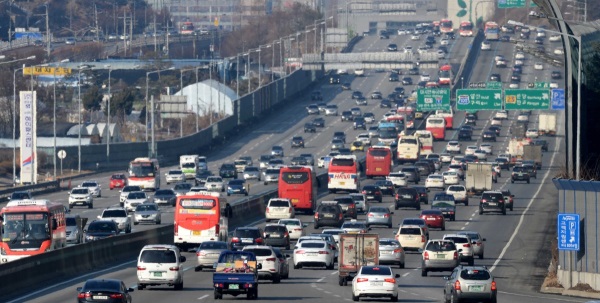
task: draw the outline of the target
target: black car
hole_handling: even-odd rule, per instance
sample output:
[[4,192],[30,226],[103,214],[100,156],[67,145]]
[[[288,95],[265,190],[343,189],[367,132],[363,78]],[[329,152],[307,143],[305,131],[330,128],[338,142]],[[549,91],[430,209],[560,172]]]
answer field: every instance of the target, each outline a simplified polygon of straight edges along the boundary
[[231,249],[241,250],[244,246],[253,245],[264,245],[263,230],[258,227],[237,227],[234,231],[233,235],[231,239]]
[[392,43],[393,44],[389,44],[387,48],[388,51],[396,51],[398,50],[397,45]]
[[428,192],[426,187],[422,186],[411,186],[418,192],[419,196],[419,200],[425,204],[428,204]]
[[505,207],[513,211],[514,207],[514,195],[507,189],[505,189],[501,191],[505,201]]
[[509,42],[510,40],[510,36],[506,35],[504,35],[500,37],[499,40],[499,41],[504,42]]
[[89,242],[105,238],[119,235],[120,231],[117,223],[113,220],[98,220],[91,222],[88,226],[85,231],[84,229],[86,242]]
[[84,303],[96,302],[109,303],[131,303],[132,299],[130,293],[135,290],[132,288],[128,288],[123,281],[115,279],[91,279],[86,281],[82,287],[77,287],[77,303]]
[[332,84],[339,84],[340,82],[340,77],[337,75],[332,75],[329,80],[329,83]]
[[315,127],[314,123],[305,123],[304,126],[304,132],[307,133],[316,133],[316,125]]
[[496,133],[496,137],[500,136],[501,127],[497,125],[493,125],[489,127],[488,126],[488,131],[492,131]]
[[219,171],[219,176],[221,176],[223,178],[237,178],[237,171],[235,165],[230,163],[223,163],[220,168]]
[[427,84],[427,81],[420,81],[417,83],[417,87],[420,88],[425,88]]
[[513,74],[516,74],[514,73],[521,75],[522,73],[522,67],[520,66],[514,66],[512,69]]
[[533,145],[537,145],[541,146],[542,151],[548,151],[548,142],[546,140],[540,139],[538,139],[533,141]]
[[214,173],[208,170],[199,170],[201,171],[197,171],[197,172],[194,179],[195,185],[196,186],[202,185],[206,182],[206,178],[210,176],[214,175]]
[[345,90],[351,90],[351,84],[348,82],[346,82],[342,84],[342,89]]
[[341,115],[341,121],[348,121],[346,122],[352,121],[353,117],[352,112],[350,111],[343,111]]
[[400,170],[400,172],[405,173],[407,180],[407,182],[413,182],[417,185],[420,181],[420,174],[418,169],[414,166],[408,166],[406,167],[402,167]]
[[413,83],[413,81],[411,77],[403,77],[402,80],[402,84],[405,85],[412,85]]
[[427,176],[433,172],[431,169],[431,167],[428,161],[422,160],[415,162],[415,168],[416,166],[419,171],[419,174],[422,176]]
[[390,100],[388,99],[382,99],[380,102],[380,108],[391,108],[392,104]]
[[526,181],[529,185],[530,181],[530,176],[529,172],[527,168],[522,166],[515,166],[511,174],[511,183],[513,183],[516,181]]
[[446,38],[447,37],[450,39],[455,39],[456,37],[454,32],[447,32],[446,34]]
[[275,247],[282,247],[287,250],[291,249],[290,248],[290,241],[289,234],[285,225],[281,224],[269,224],[265,226],[264,231],[265,234],[264,245]]
[[391,73],[389,77],[389,81],[391,82],[395,82],[399,81],[399,75],[396,73]]
[[489,78],[489,81],[494,82],[501,82],[501,78],[500,74],[496,73],[492,74],[491,74]]
[[458,140],[466,140],[470,141],[472,138],[472,131],[464,129],[460,129],[458,135]]
[[294,136],[291,141],[291,147],[294,148],[299,147],[303,148],[305,147],[303,138],[300,136]]
[[[170,189],[157,189],[153,197],[153,202],[157,204],[166,204],[171,206],[175,206],[176,202],[177,196],[174,190]],[[205,178],[204,181],[206,180]]]
[[323,201],[318,207],[314,216],[314,228],[317,229],[322,226],[337,227],[337,228],[341,227],[344,222],[344,216],[343,211],[341,207],[337,202],[333,201]]
[[411,75],[419,75],[420,73],[419,68],[417,67],[413,67],[408,70],[408,74]]
[[375,185],[364,185],[362,189],[362,193],[366,196],[367,201],[377,201],[381,203],[383,198],[382,197],[383,194],[379,186]]
[[337,139],[342,140],[345,144],[346,142],[346,137],[345,133],[340,131],[335,131],[337,132],[334,132],[333,136],[333,140]]
[[551,78],[554,79],[561,79],[561,75],[560,71],[555,71],[557,70],[551,72]]
[[543,44],[544,42],[544,38],[540,37],[536,37],[534,40],[534,43],[539,44]]
[[315,118],[312,120],[312,124],[316,127],[323,127],[325,126],[325,122],[324,118],[318,117],[320,118]]
[[416,189],[409,187],[401,187],[396,191],[394,207],[396,210],[401,207],[413,207],[417,210],[420,210],[420,198],[419,194]]
[[354,120],[353,126],[354,130],[359,129],[361,129],[366,130],[367,128],[366,123],[364,117],[355,117]]
[[471,125],[475,126],[476,125],[477,117],[473,115],[470,114],[466,116],[464,125]]
[[502,192],[496,191],[484,191],[481,197],[479,207],[479,213],[480,215],[486,212],[500,212],[504,215],[506,215],[506,209],[505,200]]
[[394,87],[394,92],[395,92],[397,96],[403,96],[405,92],[405,91],[404,87],[396,87],[395,89]]
[[521,74],[513,71],[512,75],[511,76],[511,82],[520,83],[521,79]]
[[496,142],[496,133],[493,131],[484,131],[482,135],[482,141],[491,141]]
[[395,192],[395,188],[393,182],[388,180],[377,180],[375,184],[377,186],[380,188],[382,195],[387,195],[394,196]]
[[499,157],[495,159],[494,162],[498,163],[498,164],[502,170],[503,169],[509,170],[510,166],[509,164],[509,160],[507,158],[501,157]]
[[438,45],[438,50],[440,50],[446,54],[448,53],[448,50],[446,46],[444,45],[440,45],[439,47]]
[[304,166],[309,165],[307,160],[305,157],[301,156],[296,156],[292,158],[290,163],[294,166]]

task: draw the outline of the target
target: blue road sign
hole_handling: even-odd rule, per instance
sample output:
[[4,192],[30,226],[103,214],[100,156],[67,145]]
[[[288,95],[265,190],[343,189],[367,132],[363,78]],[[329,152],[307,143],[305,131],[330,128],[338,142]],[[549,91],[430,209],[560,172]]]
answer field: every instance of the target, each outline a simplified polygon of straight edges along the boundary
[[558,250],[580,251],[580,218],[579,214],[571,214],[559,213],[557,226],[558,230]]
[[551,92],[551,109],[554,110],[564,110],[565,108],[565,93],[564,89],[552,89]]

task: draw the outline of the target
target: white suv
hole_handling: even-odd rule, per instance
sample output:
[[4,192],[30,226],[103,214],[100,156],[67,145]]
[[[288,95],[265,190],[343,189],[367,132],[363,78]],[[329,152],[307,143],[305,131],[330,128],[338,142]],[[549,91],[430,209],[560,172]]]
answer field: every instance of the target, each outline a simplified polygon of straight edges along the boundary
[[184,268],[182,263],[186,261],[186,257],[182,256],[178,248],[174,245],[162,244],[148,245],[143,247],[139,255],[137,266],[138,290],[143,290],[146,286],[165,285],[174,286],[175,290],[183,290],[183,278]]
[[460,202],[465,204],[465,206],[467,206],[469,202],[466,187],[463,185],[452,185],[447,188],[446,193],[454,196],[455,202],[458,203]]
[[130,192],[138,191],[142,191],[141,187],[136,185],[125,185],[120,192],[120,206],[122,207],[124,206],[124,202]]
[[98,216],[98,219],[108,220],[112,220],[116,222],[120,231],[124,231],[126,233],[131,233],[132,227],[132,219],[131,217],[125,208],[117,207],[111,207],[103,210],[102,214]]
[[80,186],[80,187],[84,187],[89,188],[89,189],[92,194],[93,195],[97,197],[101,197],[101,185],[96,181],[84,181]]
[[459,252],[460,257],[460,261],[464,262],[468,262],[469,267],[474,265],[474,253],[473,248],[471,242],[472,242],[469,236],[464,234],[445,234],[443,238],[445,240],[449,240],[453,241],[456,247]]
[[68,204],[69,202],[69,208],[71,208],[76,205],[83,205],[88,207],[89,208],[93,208],[93,196],[89,188],[81,187],[77,187],[72,189],[69,193]]
[[276,254],[271,246],[259,245],[251,245],[243,247],[243,251],[247,252],[251,252],[255,254],[258,265],[259,264],[263,267],[258,270],[259,279],[266,279],[271,280],[275,284],[280,283],[282,270],[282,264],[278,259]]
[[271,220],[278,219],[289,219],[295,217],[295,211],[293,205],[289,199],[281,198],[273,198],[268,201],[265,212],[265,216],[267,223]]

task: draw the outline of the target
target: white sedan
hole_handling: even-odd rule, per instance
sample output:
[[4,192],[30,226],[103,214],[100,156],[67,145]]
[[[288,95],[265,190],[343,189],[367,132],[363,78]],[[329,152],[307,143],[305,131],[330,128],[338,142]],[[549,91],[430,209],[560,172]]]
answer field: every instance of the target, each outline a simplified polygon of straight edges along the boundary
[[449,40],[445,38],[444,38],[440,40],[440,45],[447,45],[449,44]]
[[446,146],[446,151],[450,153],[460,153],[461,151],[461,143],[457,141],[449,141]]
[[539,70],[543,70],[543,64],[539,62],[534,64],[534,69]]
[[465,205],[468,205],[468,197],[466,187],[463,185],[452,185],[447,188],[446,193],[454,196],[455,201],[458,203],[458,202],[465,203]]
[[514,62],[514,66],[523,66],[524,64],[524,60],[520,59],[516,59]]
[[334,269],[334,258],[335,252],[329,244],[324,240],[305,240],[298,244],[294,250],[293,255],[294,269],[299,269],[305,266],[322,266],[329,270]]
[[420,35],[415,34],[411,36],[411,40],[420,40]]
[[431,78],[429,74],[422,74],[420,77],[420,81],[424,81],[427,82],[431,80]]
[[186,177],[182,170],[169,170],[165,175],[167,184],[180,182],[184,182],[186,181]]
[[452,156],[450,154],[446,153],[442,153],[441,155],[440,153],[440,162],[443,163],[450,163],[452,159]]
[[518,89],[519,87],[519,83],[515,82],[511,82],[509,85],[509,88],[514,89]]
[[538,130],[536,129],[528,129],[525,134],[526,137],[529,138],[538,138],[539,134]]
[[517,52],[515,55],[515,59],[525,59],[525,53],[523,52]]
[[508,119],[508,112],[504,110],[500,110],[502,111],[499,111],[495,113],[495,117],[502,119]]
[[376,266],[362,266],[352,282],[352,301],[359,301],[361,297],[389,297],[392,302],[398,302],[398,289],[396,279],[400,277],[399,273],[395,275],[389,266],[374,265]]
[[480,145],[480,149],[484,151],[489,155],[493,153],[493,145],[488,143],[484,143]]
[[439,174],[432,174],[427,177],[427,178],[425,182],[425,186],[428,190],[431,188],[436,188],[445,189],[444,179],[443,175]]
[[487,153],[483,150],[482,149],[478,149],[472,154],[475,156],[480,160],[484,160],[485,161],[487,157]]
[[478,146],[472,145],[471,146],[467,146],[465,150],[465,155],[474,155],[475,151],[478,150]]
[[307,225],[302,223],[299,219],[294,218],[290,219],[281,219],[276,223],[285,225],[289,235],[290,240],[296,240],[305,235],[304,229]]
[[407,179],[405,173],[399,172],[392,172],[385,178],[390,181],[394,184],[395,187],[400,187],[407,186]]
[[447,171],[442,173],[444,179],[444,183],[447,185],[454,185],[459,184],[460,177],[459,176],[457,172],[453,171]]
[[562,41],[561,40],[561,35],[555,34],[557,35],[551,35],[549,39],[549,41],[554,42]]
[[562,55],[564,54],[564,50],[561,48],[555,48],[553,52],[554,52],[555,55]]

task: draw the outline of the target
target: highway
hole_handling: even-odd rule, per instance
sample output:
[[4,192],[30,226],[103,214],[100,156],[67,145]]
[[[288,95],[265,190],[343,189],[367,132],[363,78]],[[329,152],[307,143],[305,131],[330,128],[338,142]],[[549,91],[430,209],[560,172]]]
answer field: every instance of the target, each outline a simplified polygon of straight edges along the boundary
[[[496,214],[477,215],[477,198],[472,198],[468,206],[457,206],[457,221],[447,223],[446,232],[434,230],[430,231],[430,238],[439,238],[445,233],[463,230],[477,230],[485,237],[485,259],[474,261],[478,265],[486,265],[492,270],[499,287],[498,302],[585,302],[581,299],[538,294],[536,289],[541,284],[549,258],[549,251],[541,248],[549,246],[552,226],[556,212],[555,190],[550,181],[564,159],[564,144],[561,136],[548,138],[550,151],[544,154],[544,167],[530,184],[510,184],[508,172],[504,171],[495,188],[510,188],[515,196],[515,209],[504,216]],[[315,134],[303,134],[303,123],[314,117],[307,117],[303,108],[311,102],[301,99],[245,135],[210,157],[210,169],[216,173],[219,163],[229,162],[242,155],[251,155],[254,159],[269,152],[272,145],[281,144],[286,150],[286,161],[296,154],[310,152],[317,158],[327,153],[333,131],[344,130],[350,140],[362,132],[352,130],[352,124],[340,121],[339,117],[326,117],[326,127]],[[265,280],[259,287],[259,301],[287,301],[322,302],[327,299],[338,302],[351,300],[351,287],[340,287],[337,283],[337,271],[314,269],[290,269],[290,278],[275,286]],[[176,293],[170,288],[152,288],[142,291],[136,291],[132,294],[134,302],[170,302],[174,299],[181,302],[213,301],[210,271],[194,272],[195,254],[186,253],[187,258],[184,290]],[[32,286],[30,295],[10,302],[61,302],[73,300],[76,295],[75,288],[91,277],[121,278],[128,286],[136,287],[135,260],[128,260],[118,266],[72,280],[46,286]],[[441,302],[442,298],[445,273],[430,273],[428,277],[420,277],[420,254],[413,253],[406,256],[406,269],[393,269],[402,276],[399,280],[400,300],[404,302]],[[341,82],[352,81],[352,89],[362,91],[368,98],[372,91],[379,90],[386,96],[398,83],[388,82],[388,73],[367,72],[366,77],[344,76]],[[513,49],[512,44],[495,42],[491,51],[480,53],[478,64],[471,77],[472,82],[485,81],[491,72],[494,54],[504,54],[511,61]],[[390,43],[397,43],[399,49],[411,44],[416,50],[420,43],[408,40],[408,36],[391,36],[389,40],[380,40],[375,37],[367,37],[355,47],[353,51],[381,51]],[[72,211],[92,218],[99,214],[102,208],[118,203],[118,193],[108,191],[107,174],[95,177],[103,185],[103,197],[96,200],[93,210],[76,208]],[[338,104],[340,111],[355,106],[349,91],[342,91],[338,85],[324,84],[321,89],[326,100]],[[510,128],[518,113],[511,111],[503,125],[501,135],[494,145],[495,154],[505,150],[508,142]],[[449,48],[451,52],[451,63],[465,53],[470,39],[457,38]],[[473,137],[479,144],[481,130],[487,128],[493,112],[481,112]],[[306,141],[306,149],[289,150],[289,141],[293,135],[302,135]],[[394,213],[394,225],[404,218],[418,216],[418,210],[400,209]],[[531,58],[524,68],[523,83],[543,73],[532,69]],[[369,100],[369,105],[362,112],[371,111],[380,118],[388,109],[379,109],[378,102]],[[275,185],[264,186],[260,183],[252,183],[251,195],[270,189],[275,189]],[[66,193],[56,193],[42,197],[65,203],[67,197]],[[393,237],[396,229],[372,228],[383,237]],[[446,142],[434,142],[434,152],[443,152]],[[460,112],[455,115],[454,123],[458,126],[464,119],[464,113]],[[447,131],[446,138],[453,139],[457,133],[456,129]],[[333,196],[323,191],[318,200],[327,200]],[[298,216],[305,222],[312,222],[311,216]],[[172,223],[172,215],[168,215],[162,224]],[[529,119],[533,126],[537,120],[536,112]],[[384,205],[392,206],[392,198],[386,197]],[[507,68],[502,76],[502,80],[510,79]],[[154,227],[137,225],[133,231]],[[224,300],[242,300],[225,295]],[[309,233],[314,230],[311,223],[305,232]],[[436,75],[436,70],[427,70],[430,75]],[[362,185],[369,184],[373,180],[364,180]],[[550,70],[544,70],[543,75],[549,75]],[[166,208],[165,213],[172,213],[171,208]],[[472,143],[463,142],[463,147]],[[430,193],[431,199],[437,190]],[[407,88],[408,93],[414,88]],[[265,222],[254,222],[261,225]]]

